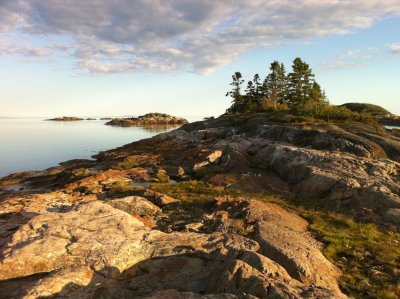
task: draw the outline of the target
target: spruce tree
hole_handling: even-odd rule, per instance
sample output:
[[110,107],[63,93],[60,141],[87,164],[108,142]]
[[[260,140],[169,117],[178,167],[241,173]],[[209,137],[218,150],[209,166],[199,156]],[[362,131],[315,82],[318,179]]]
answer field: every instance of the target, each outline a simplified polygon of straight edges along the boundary
[[230,109],[229,108],[227,112],[238,112],[241,110],[241,106],[243,106],[243,97],[241,93],[241,85],[245,82],[242,78],[242,74],[239,72],[235,72],[235,73],[232,77],[232,81],[230,84],[233,88],[232,90],[226,93],[226,96],[230,96],[232,99],[232,105]]
[[287,102],[287,84],[288,86],[286,72],[283,63],[279,63],[278,61],[274,61],[270,66],[270,72],[266,78],[264,82],[265,87],[267,91],[267,97],[275,103],[276,106],[277,102],[281,104]]
[[256,92],[255,83],[254,85],[253,81],[248,81],[248,83],[246,89],[246,93],[245,95],[249,102],[253,102],[256,97]]
[[314,81],[310,92],[309,99],[315,102],[325,101],[326,99],[326,97],[321,87],[318,83]]
[[301,58],[296,58],[293,62],[292,68],[293,68],[292,72],[288,76],[289,81],[288,84],[288,103],[294,106],[298,105],[303,104],[308,100],[312,91],[313,86],[314,82],[314,75],[309,65],[301,60]]
[[262,85],[259,74],[256,73],[254,76],[253,81],[254,90],[252,99],[251,104],[251,109],[254,110],[260,110],[262,105],[262,101],[264,97],[262,89]]
[[260,81],[260,77],[258,73],[257,72],[254,76],[253,80],[253,84],[255,88],[255,93],[257,100],[257,101],[261,102],[263,96],[262,93],[262,85]]
[[257,111],[260,109],[261,105],[261,98],[259,93],[259,89],[261,84],[259,82],[259,77],[258,80],[256,75],[254,81],[248,81],[248,82],[246,90],[246,94],[244,98],[244,106],[246,111]]

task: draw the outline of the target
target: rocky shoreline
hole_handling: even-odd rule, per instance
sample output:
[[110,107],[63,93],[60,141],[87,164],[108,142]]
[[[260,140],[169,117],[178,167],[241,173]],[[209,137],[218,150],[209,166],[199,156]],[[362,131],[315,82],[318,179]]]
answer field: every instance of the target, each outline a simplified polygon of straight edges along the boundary
[[106,125],[126,127],[134,126],[149,125],[176,125],[187,124],[188,122],[186,119],[173,116],[167,114],[159,113],[150,113],[134,118],[115,118],[110,121],[106,123]]
[[81,121],[85,119],[83,118],[76,117],[72,117],[62,116],[64,117],[60,117],[49,119],[45,119],[48,121]]
[[[1,179],[0,208],[0,276],[1,298],[33,298],[59,296],[70,298],[329,298],[346,298],[338,284],[341,271],[321,253],[323,246],[310,232],[308,222],[294,211],[280,204],[258,199],[256,194],[267,194],[291,201],[306,197],[314,200],[312,208],[346,215],[363,223],[374,223],[384,230],[399,232],[400,216],[400,139],[388,133],[382,127],[357,123],[298,124],[270,122],[261,114],[242,116],[227,116],[184,125],[178,129],[98,154],[94,160],[73,160],[42,172],[17,173]],[[164,193],[163,190],[185,187],[188,193]],[[204,196],[190,193],[202,188]]]

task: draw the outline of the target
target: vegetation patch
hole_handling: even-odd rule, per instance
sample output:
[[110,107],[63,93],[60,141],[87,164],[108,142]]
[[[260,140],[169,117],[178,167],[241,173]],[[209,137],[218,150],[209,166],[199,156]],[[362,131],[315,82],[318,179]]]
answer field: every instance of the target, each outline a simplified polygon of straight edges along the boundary
[[232,106],[225,113],[230,114],[270,111],[274,112],[290,110],[290,114],[301,117],[310,117],[316,120],[321,120],[356,121],[368,123],[378,123],[374,115],[385,114],[389,113],[384,109],[376,105],[351,103],[340,106],[331,105],[324,91],[317,82],[310,66],[300,58],[298,57],[294,59],[291,72],[287,73],[284,64],[277,61],[272,62],[268,72],[263,81],[259,74],[255,74],[252,80],[248,81],[245,90],[243,87],[244,79],[241,72],[235,72],[232,76],[232,90],[227,92],[226,96],[232,97]]
[[227,173],[218,165],[209,165],[207,166],[202,168],[196,171],[197,172],[193,175],[196,180],[200,180],[203,179],[203,178],[211,175]]
[[345,103],[345,104],[338,106],[340,107],[344,107],[354,112],[363,113],[368,113],[374,115],[374,116],[379,115],[386,115],[391,113],[382,107],[377,105],[365,103]]
[[201,206],[209,204],[213,202],[214,198],[220,195],[221,191],[216,190],[210,185],[206,183],[198,181],[189,181],[187,182],[183,182],[176,184],[155,184],[151,185],[150,189],[158,192],[163,193],[172,197],[178,199],[182,202],[183,206],[190,208],[195,205],[197,206]]
[[125,127],[143,125],[172,125],[185,124],[189,122],[186,119],[173,116],[162,113],[149,113],[138,117],[128,118],[115,118],[110,121],[106,123],[106,125],[121,126]]
[[307,210],[302,210],[300,214],[310,221],[310,229],[325,245],[323,252],[327,258],[340,268],[343,274],[339,282],[342,289],[348,294],[356,298],[400,298],[400,234],[391,232],[384,232],[379,229],[373,224],[368,224],[358,223],[348,218],[342,218],[337,215],[319,211],[315,212]]
[[162,183],[168,183],[170,179],[170,177],[168,176],[166,171],[164,170],[159,170],[156,175],[156,178]]
[[107,192],[107,196],[110,197],[123,197],[127,196],[134,195],[134,191],[138,189],[143,189],[143,187],[137,186],[132,186],[126,183],[116,183],[112,185],[111,185],[109,190]]
[[237,197],[253,198],[264,201],[276,203],[297,213],[309,221],[311,231],[324,245],[323,254],[340,269],[343,274],[339,282],[340,286],[345,293],[355,298],[381,298],[388,299],[400,297],[399,271],[400,267],[400,233],[386,232],[381,230],[374,224],[359,223],[335,213],[328,212],[316,209],[316,200],[311,198],[301,198],[288,202],[277,196],[246,193],[236,190],[222,190],[209,184],[197,181],[192,181],[175,184],[152,184],[151,189],[168,195],[180,200],[186,210],[201,208],[212,203],[216,197],[226,195]]
[[112,169],[119,170],[128,170],[139,166],[139,163],[135,161],[126,161],[124,162],[120,162],[112,166]]

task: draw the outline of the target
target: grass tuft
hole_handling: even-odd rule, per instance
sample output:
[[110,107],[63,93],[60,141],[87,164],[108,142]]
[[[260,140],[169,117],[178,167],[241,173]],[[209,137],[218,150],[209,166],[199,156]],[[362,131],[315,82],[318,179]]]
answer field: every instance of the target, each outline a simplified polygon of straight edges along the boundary
[[162,183],[168,183],[170,179],[170,177],[168,176],[166,171],[164,170],[159,170],[156,175],[156,178]]
[[180,200],[187,210],[199,208],[210,203],[218,196],[229,195],[233,197],[244,197],[277,203],[297,213],[309,221],[311,231],[324,245],[323,254],[341,270],[343,274],[339,282],[340,286],[345,293],[354,298],[381,298],[385,299],[400,298],[400,233],[382,231],[375,224],[358,223],[351,219],[343,217],[337,214],[316,209],[316,200],[311,198],[301,198],[288,202],[277,196],[244,193],[237,190],[222,190],[206,183],[195,181],[189,181],[176,184],[153,184],[150,188],[154,190],[171,196]]
[[113,169],[118,170],[128,170],[136,167],[139,166],[139,163],[134,161],[135,162],[131,162],[128,161],[124,162],[120,162],[112,166]]

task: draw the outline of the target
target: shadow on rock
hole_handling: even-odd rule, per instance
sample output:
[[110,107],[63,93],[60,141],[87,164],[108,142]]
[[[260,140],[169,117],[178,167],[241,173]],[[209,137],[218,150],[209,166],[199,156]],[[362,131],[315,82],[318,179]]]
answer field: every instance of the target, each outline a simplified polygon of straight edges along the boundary
[[30,212],[11,212],[7,213],[1,213],[0,216],[0,260],[4,258],[4,247],[11,239],[13,235],[22,225],[26,224],[29,220],[38,215],[38,213]]
[[[170,256],[150,258],[140,262],[120,273],[116,267],[106,267],[100,271],[92,273],[91,279],[79,280],[80,274],[57,271],[0,282],[0,286],[4,294],[10,294],[2,298],[19,298],[23,297],[36,298],[160,298],[161,294],[169,294],[170,298],[286,298],[300,298],[301,296],[295,288],[297,284],[280,282],[275,278],[266,276],[244,261],[251,262],[247,253],[233,255],[216,252],[210,253],[197,252],[190,254],[179,254]],[[20,285],[24,285],[24,289],[18,289]]]

